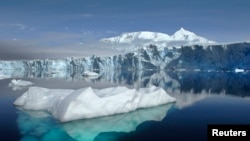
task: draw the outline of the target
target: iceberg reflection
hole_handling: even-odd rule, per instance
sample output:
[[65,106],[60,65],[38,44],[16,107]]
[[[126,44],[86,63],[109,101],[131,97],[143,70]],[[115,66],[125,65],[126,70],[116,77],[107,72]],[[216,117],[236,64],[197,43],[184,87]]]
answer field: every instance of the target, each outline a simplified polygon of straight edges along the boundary
[[[17,121],[20,132],[22,136],[22,141],[28,141],[32,140],[47,141],[51,139],[56,140],[64,140],[71,141],[69,140],[89,141],[93,141],[100,133],[109,132],[128,132],[135,131],[138,126],[144,122],[149,121],[160,121],[166,116],[167,112],[172,106],[172,104],[167,104],[161,106],[143,109],[138,110],[133,112],[111,116],[89,119],[80,120],[64,123],[59,123],[52,117],[48,114],[44,112],[38,111],[24,111],[22,110],[18,111],[18,117]],[[110,136],[105,139],[105,135],[101,140],[109,140],[111,137]],[[100,139],[100,135],[98,138]]]

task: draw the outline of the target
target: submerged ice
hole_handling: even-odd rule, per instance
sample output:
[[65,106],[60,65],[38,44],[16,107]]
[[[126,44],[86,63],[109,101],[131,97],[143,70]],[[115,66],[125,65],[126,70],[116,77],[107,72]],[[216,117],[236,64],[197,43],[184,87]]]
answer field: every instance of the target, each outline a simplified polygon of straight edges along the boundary
[[126,133],[136,131],[137,127],[148,121],[157,121],[155,122],[162,121],[166,116],[168,111],[172,106],[172,104],[167,104],[163,105],[149,108],[140,109],[132,112],[110,116],[101,117],[88,119],[78,120],[70,122],[62,123],[58,124],[52,117],[51,119],[49,114],[43,111],[39,111],[19,110],[18,115],[17,123],[23,137],[21,141],[30,141],[31,136],[35,140],[42,140],[40,141],[52,140],[59,139],[57,140],[78,141],[93,141],[99,139],[103,141],[110,141],[110,139],[103,135],[103,133],[107,134],[113,138],[116,138],[117,135],[113,133]]
[[164,89],[159,87],[151,86],[147,88],[142,88],[138,90],[134,89],[127,89],[129,88],[118,86],[120,87],[113,87],[102,89],[94,89],[90,87],[80,89],[76,90],[60,89],[50,89],[38,87],[32,87],[17,99],[13,105],[20,106],[25,109],[30,110],[45,110],[49,112],[57,119],[62,122],[70,121],[79,119],[92,118],[96,117],[105,116],[133,111],[139,108],[144,108],[151,107],[173,102],[176,100],[167,94]]

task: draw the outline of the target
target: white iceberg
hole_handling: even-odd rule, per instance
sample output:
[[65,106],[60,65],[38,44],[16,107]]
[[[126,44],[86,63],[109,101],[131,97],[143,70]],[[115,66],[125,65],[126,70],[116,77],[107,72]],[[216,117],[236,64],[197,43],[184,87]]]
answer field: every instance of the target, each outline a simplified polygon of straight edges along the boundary
[[8,84],[11,86],[17,86],[24,87],[28,86],[33,85],[33,83],[28,81],[20,80],[12,79],[14,80],[10,80],[12,81]]
[[33,83],[28,81],[20,80],[12,79],[14,80],[11,80],[10,84],[9,82],[9,87],[13,88],[11,89],[15,91],[17,90],[21,90],[28,87],[29,86],[33,85]]
[[236,68],[235,71],[236,73],[240,73],[244,72],[244,69],[240,69]]
[[125,87],[122,87],[113,87],[97,90],[99,89],[93,89],[89,87],[76,90],[52,89],[43,88],[39,87],[32,87],[17,99],[14,103],[14,105],[19,106],[27,110],[45,110],[49,112],[57,119],[62,122],[70,121],[80,119],[91,118],[111,115],[115,114],[131,112],[139,108],[144,108],[156,106],[165,104],[170,103],[175,101],[175,99],[167,94],[164,89],[158,87],[152,86],[148,88],[142,88],[138,90],[134,89],[129,89]]

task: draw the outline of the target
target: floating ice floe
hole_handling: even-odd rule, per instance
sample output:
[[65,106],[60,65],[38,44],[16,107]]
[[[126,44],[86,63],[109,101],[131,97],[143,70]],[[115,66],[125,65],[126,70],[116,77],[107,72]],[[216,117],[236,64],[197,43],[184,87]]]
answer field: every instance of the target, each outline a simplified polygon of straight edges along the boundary
[[13,103],[15,104],[13,105],[20,106],[24,109],[29,110],[45,110],[49,112],[57,119],[62,122],[70,121],[80,119],[91,118],[112,115],[121,113],[125,113],[133,111],[139,108],[144,108],[156,106],[174,102],[175,98],[168,95],[165,90],[159,87],[152,86],[147,88],[142,88],[138,90],[119,86],[120,87],[113,87],[102,89],[93,89],[89,87],[76,90],[60,89],[50,89],[38,87],[31,87]]
[[236,73],[240,73],[244,72],[244,69],[240,69],[236,68],[235,71]]
[[20,80],[12,79],[14,80],[11,80],[10,84],[9,82],[9,87],[12,87],[12,90],[21,90],[29,86],[33,85],[33,83],[28,81]]
[[10,80],[12,81],[8,84],[11,86],[18,86],[23,87],[33,85],[33,83],[28,81],[20,80],[12,79],[14,80]]

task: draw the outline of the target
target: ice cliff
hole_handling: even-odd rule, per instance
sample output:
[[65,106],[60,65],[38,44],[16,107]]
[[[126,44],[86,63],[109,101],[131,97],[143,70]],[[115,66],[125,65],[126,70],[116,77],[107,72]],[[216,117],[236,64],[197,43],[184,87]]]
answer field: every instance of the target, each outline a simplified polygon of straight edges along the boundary
[[45,72],[51,74],[56,73],[60,71],[75,72],[80,72],[89,71],[99,73],[107,71],[111,72],[118,70],[155,70],[185,70],[222,71],[233,71],[237,69],[248,70],[250,69],[250,43],[233,43],[235,44],[219,45],[209,45],[205,46],[199,45],[187,46],[183,46],[180,48],[170,47],[172,48],[163,48],[159,49],[156,45],[150,45],[146,47],[137,50],[137,51],[123,55],[116,55],[108,57],[103,57],[93,56],[81,58],[74,58],[74,57],[62,59],[52,60],[47,59],[45,60],[28,60],[6,61],[0,61],[0,75],[7,76],[7,74],[3,74],[4,70],[19,70],[20,72],[24,72],[28,70],[32,70],[34,72]]

